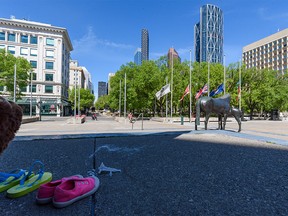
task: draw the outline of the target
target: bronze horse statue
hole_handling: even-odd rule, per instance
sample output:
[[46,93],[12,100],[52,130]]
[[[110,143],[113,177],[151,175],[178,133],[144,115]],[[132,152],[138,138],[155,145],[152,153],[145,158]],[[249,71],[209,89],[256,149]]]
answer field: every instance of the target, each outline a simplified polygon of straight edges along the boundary
[[[225,130],[226,122],[228,115],[230,114],[234,116],[237,122],[239,127],[238,132],[242,131],[241,130],[241,121],[242,113],[239,109],[235,108],[231,108],[230,105],[231,98],[230,94],[227,94],[223,96],[218,98],[205,97],[199,98],[196,104],[196,113],[195,126],[195,130],[197,130],[197,125],[200,125],[200,113],[203,112],[205,113],[205,130],[207,130],[207,126],[211,113],[214,113],[218,115],[218,129],[222,129]],[[224,117],[224,121],[222,126],[222,117]]]

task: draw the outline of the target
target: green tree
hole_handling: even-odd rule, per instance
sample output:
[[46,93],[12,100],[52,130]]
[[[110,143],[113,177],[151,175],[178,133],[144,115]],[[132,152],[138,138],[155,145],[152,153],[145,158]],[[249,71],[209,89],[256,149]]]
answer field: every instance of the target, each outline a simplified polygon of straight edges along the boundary
[[[90,109],[90,107],[92,107],[94,103],[95,97],[88,89],[81,88],[80,91],[80,110]],[[75,109],[75,88],[71,88],[73,89],[69,89],[69,102],[71,103],[72,109]],[[76,109],[78,109],[79,99],[79,89],[76,89]]]
[[30,64],[25,58],[19,57],[16,58],[15,56],[7,52],[3,49],[1,49],[0,52],[0,86],[6,86],[8,92],[10,93],[11,97],[13,97],[14,89],[14,65],[16,65],[16,97],[20,99],[21,95],[20,89],[25,87],[28,85],[29,79],[29,73],[32,72],[31,66]]
[[104,95],[104,96],[99,97],[96,102],[95,105],[96,109],[100,110],[101,109],[107,109],[111,108],[109,106],[109,97],[108,95]]

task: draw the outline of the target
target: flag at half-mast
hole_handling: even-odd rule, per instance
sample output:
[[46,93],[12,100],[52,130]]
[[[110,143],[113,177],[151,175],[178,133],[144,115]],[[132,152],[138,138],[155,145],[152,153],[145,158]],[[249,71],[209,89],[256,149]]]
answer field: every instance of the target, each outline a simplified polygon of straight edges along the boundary
[[204,88],[200,88],[200,89],[196,95],[195,96],[196,100],[197,99],[203,94],[207,93],[208,91],[208,87],[206,83],[203,87]]
[[170,93],[170,84],[166,84],[168,85],[163,86],[160,91],[158,91],[155,95],[158,100],[163,96],[169,93]]
[[185,90],[185,91],[180,100],[181,102],[183,100],[186,95],[190,93],[190,89],[189,85],[188,85]]

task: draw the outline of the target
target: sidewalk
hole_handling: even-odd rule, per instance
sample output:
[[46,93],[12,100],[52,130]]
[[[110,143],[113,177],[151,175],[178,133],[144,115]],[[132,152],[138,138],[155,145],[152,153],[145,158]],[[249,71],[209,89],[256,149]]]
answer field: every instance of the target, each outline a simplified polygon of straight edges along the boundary
[[[45,170],[53,174],[53,180],[77,174],[87,176],[89,171],[93,171],[100,180],[100,187],[95,194],[62,209],[55,209],[52,204],[40,206],[35,204],[36,190],[18,199],[8,199],[4,193],[0,193],[0,207],[2,215],[35,215],[44,216],[73,215],[78,216],[95,215],[99,216],[122,215],[257,215],[288,215],[288,189],[287,168],[288,164],[287,145],[287,130],[288,122],[264,121],[251,121],[243,122],[241,133],[235,132],[239,129],[237,123],[229,120],[226,131],[216,130],[217,122],[209,122],[207,132],[202,121],[198,131],[194,131],[194,122],[190,123],[186,122],[182,125],[178,122],[143,121],[143,131],[141,120],[135,123],[133,129],[131,124],[123,119],[116,121],[111,117],[100,116],[97,121],[88,120],[83,124],[66,124],[67,118],[56,118],[46,117],[40,122],[35,122],[22,125],[16,137],[0,157],[0,171],[10,171],[19,168],[28,168],[34,160],[41,160],[45,165]],[[104,174],[98,174],[98,167],[103,162],[106,166],[121,169],[121,173],[115,173],[111,176]]]
[[287,133],[288,129],[288,121],[276,121],[262,120],[242,121],[242,131],[238,134],[238,123],[233,119],[228,119],[225,132],[217,130],[218,124],[212,117],[208,125],[208,130],[204,131],[204,122],[202,121],[196,132],[195,129],[195,122],[185,122],[182,126],[180,122],[173,122],[165,121],[165,118],[158,118],[157,121],[150,120],[136,121],[133,125],[127,119],[121,118],[115,118],[108,116],[99,116],[97,121],[92,120],[90,117],[87,117],[86,122],[82,124],[68,124],[67,122],[70,117],[42,117],[42,121],[32,122],[33,123],[22,124],[18,132],[17,132],[15,140],[50,139],[90,137],[97,137],[121,135],[140,135],[162,133],[190,132],[192,134],[218,134],[220,139],[222,135],[235,137],[237,139],[241,138],[250,139],[284,145],[288,145],[288,137]]

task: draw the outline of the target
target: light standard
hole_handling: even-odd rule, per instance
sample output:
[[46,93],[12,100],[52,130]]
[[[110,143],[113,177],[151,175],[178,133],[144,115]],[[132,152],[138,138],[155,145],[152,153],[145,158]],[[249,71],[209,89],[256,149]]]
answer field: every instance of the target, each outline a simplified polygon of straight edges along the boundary
[[16,69],[17,67],[15,63],[14,68],[14,88],[13,101],[15,104],[16,100]]
[[32,72],[30,72],[30,117],[32,117]]
[[[74,101],[74,117],[76,120],[76,70],[74,70],[74,86],[75,90]],[[76,124],[76,121],[75,122]]]
[[120,80],[120,88],[119,92],[120,90],[119,99],[119,117],[121,117],[121,78]]
[[190,124],[192,120],[192,115],[191,117],[192,113],[192,105],[191,107],[192,99],[192,95],[191,88],[192,90],[191,84],[192,80],[191,82],[191,48],[190,51],[190,64],[189,75],[190,75],[189,82],[189,86],[190,90],[189,88],[190,97],[189,104],[190,116],[189,114],[190,120]]
[[171,124],[173,122],[172,119],[173,115],[172,117],[173,107],[173,52],[172,55],[172,59],[171,60],[172,64],[170,65],[172,65],[171,78],[171,111],[170,109],[171,114],[170,112],[171,118]]

